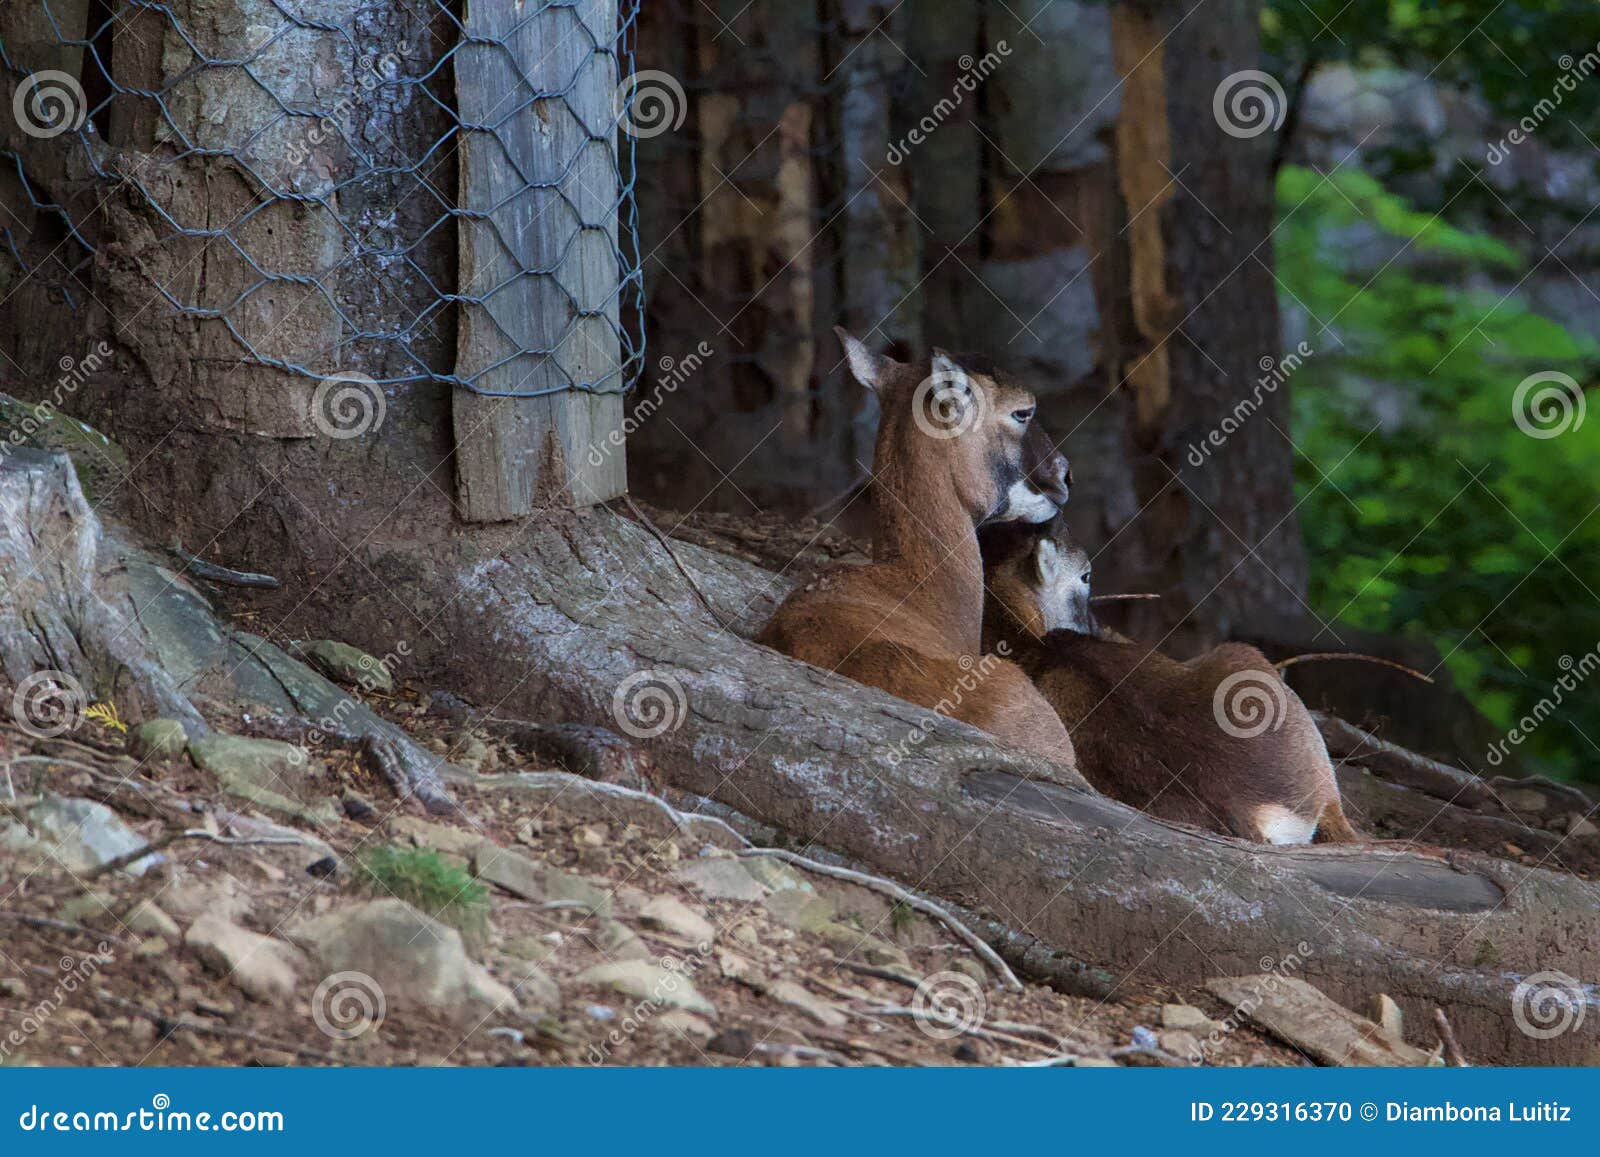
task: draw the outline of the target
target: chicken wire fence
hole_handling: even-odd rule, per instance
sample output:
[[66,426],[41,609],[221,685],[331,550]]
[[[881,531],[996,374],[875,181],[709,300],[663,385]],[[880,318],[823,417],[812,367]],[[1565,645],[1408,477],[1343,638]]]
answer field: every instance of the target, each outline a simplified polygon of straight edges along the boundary
[[[641,0],[556,0],[518,5],[435,0],[31,0],[0,12],[0,60],[13,94],[0,167],[0,190],[38,226],[30,231],[19,213],[0,220],[0,235],[19,273],[39,279],[76,311],[97,292],[96,264],[128,260],[132,240],[152,301],[114,322],[129,328],[162,304],[206,333],[198,355],[330,381],[356,373],[382,385],[432,381],[491,396],[530,397],[567,391],[626,392],[644,358],[643,285],[636,227],[634,145],[633,31]],[[129,212],[146,224],[129,234]]]

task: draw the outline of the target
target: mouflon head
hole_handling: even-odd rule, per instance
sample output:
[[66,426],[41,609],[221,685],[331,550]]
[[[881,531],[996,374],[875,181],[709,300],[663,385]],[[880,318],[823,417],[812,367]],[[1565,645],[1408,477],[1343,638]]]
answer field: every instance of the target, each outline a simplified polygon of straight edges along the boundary
[[1041,522],[1057,508],[1045,491],[1030,488],[1026,478],[1035,468],[1044,482],[1053,471],[1058,479],[1049,493],[1065,494],[1066,461],[1052,462],[1049,440],[1034,444],[1031,458],[1025,448],[1036,408],[1033,394],[988,361],[935,349],[928,360],[911,365],[876,353],[842,329],[837,329],[852,375],[879,398],[880,418],[874,469],[880,478],[915,476],[947,480],[961,505],[977,524],[1010,508],[1013,489],[1021,487],[1022,513],[1011,516]]
[[1087,552],[1073,538],[1060,516],[1041,527],[1012,523],[986,528],[981,540],[989,596],[1028,633],[1041,638],[1053,630],[1063,630],[1098,636],[1101,628],[1091,608],[1091,561]]

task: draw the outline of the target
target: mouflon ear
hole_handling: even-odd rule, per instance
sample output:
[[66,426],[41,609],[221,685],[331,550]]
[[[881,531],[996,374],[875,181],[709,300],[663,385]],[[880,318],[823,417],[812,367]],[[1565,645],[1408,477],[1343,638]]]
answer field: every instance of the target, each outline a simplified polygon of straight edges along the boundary
[[893,363],[888,358],[872,353],[865,344],[841,327],[835,326],[834,331],[841,343],[852,375],[864,388],[875,391],[880,387]]
[[1049,536],[1041,536],[1038,541],[1033,554],[1034,567],[1041,586],[1047,588],[1054,586],[1061,576],[1062,560],[1061,550]]
[[931,364],[931,376],[939,381],[942,388],[957,388],[967,394],[971,394],[971,383],[967,373],[946,351],[935,347],[932,353]]

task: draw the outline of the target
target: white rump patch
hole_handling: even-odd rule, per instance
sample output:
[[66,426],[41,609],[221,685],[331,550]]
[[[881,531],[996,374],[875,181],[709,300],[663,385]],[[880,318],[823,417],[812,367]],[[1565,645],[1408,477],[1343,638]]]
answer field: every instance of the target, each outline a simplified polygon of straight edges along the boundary
[[1271,845],[1297,845],[1310,843],[1317,827],[1317,822],[1280,805],[1263,805],[1254,812],[1253,821],[1263,840]]

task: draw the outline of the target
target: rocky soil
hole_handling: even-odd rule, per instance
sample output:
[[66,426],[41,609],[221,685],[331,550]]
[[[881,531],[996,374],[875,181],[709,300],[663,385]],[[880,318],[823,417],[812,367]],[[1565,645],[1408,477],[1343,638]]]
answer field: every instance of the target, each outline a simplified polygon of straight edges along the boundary
[[[191,741],[172,723],[132,728],[85,717],[75,731],[49,739],[0,724],[0,1064],[445,1064],[947,1065],[952,1064],[1299,1064],[1303,1057],[1245,1027],[1219,1029],[1225,1007],[1203,992],[1121,989],[1109,1001],[1029,985],[1011,992],[948,926],[873,889],[739,850],[743,842],[719,821],[680,814],[648,796],[539,767],[516,749],[428,712],[414,688],[365,695],[368,704],[454,764],[459,814],[439,817],[399,804],[351,749],[332,744],[307,748],[252,734],[252,719],[232,719],[235,730]],[[465,885],[458,896],[415,892],[393,876],[380,882],[360,867],[376,852],[402,864],[431,863]]]

